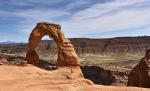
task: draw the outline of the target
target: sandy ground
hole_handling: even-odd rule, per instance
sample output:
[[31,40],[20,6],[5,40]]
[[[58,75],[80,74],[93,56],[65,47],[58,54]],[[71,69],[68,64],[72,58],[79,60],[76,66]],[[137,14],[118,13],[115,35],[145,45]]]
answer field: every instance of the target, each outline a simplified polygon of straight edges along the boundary
[[63,67],[53,71],[49,71],[43,70],[39,68],[32,66],[23,67],[15,66],[0,66],[0,91],[150,91],[150,89],[141,88],[131,87],[117,87],[109,86],[95,85],[93,84],[89,81],[82,78],[80,73],[80,69],[78,68]]

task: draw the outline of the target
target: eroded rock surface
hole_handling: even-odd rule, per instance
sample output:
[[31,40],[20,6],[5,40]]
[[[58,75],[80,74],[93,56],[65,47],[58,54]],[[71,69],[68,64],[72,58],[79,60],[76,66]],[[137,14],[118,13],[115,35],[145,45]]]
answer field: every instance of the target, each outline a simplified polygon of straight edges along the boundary
[[57,65],[58,67],[63,66],[79,66],[80,64],[79,59],[76,53],[75,52],[74,48],[69,40],[66,38],[65,37],[62,31],[61,30],[61,26],[57,24],[42,22],[43,23],[38,23],[36,27],[35,27],[30,35],[29,40],[28,48],[26,56],[26,61],[27,59],[28,63],[38,66],[39,64],[39,57],[35,50],[36,46],[37,47],[41,40],[43,36],[47,35],[52,38],[53,38],[57,45],[58,49],[58,54]]
[[[6,66],[2,65],[1,67],[0,65],[0,91],[149,91],[149,89],[132,87],[124,87],[108,86],[96,85],[89,81],[84,79],[85,78],[80,77],[80,75],[74,73],[80,73],[80,68],[78,67],[64,67],[58,68],[58,69],[53,71],[49,71],[43,70],[32,65],[24,67],[14,66]],[[71,73],[75,74],[72,76],[73,78],[70,78]],[[79,78],[77,79],[73,79],[75,78]]]
[[143,87],[150,88],[150,49],[146,51],[145,56],[146,57],[143,57],[138,65],[136,65],[129,75],[128,84],[128,86],[132,86]]

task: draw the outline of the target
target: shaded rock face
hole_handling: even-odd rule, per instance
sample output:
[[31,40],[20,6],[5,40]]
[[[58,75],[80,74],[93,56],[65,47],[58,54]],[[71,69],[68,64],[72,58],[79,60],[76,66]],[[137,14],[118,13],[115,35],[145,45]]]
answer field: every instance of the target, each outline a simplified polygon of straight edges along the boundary
[[115,77],[113,76],[112,75],[111,71],[102,69],[102,68],[95,66],[81,66],[81,69],[83,73],[85,78],[88,79],[89,79],[95,83],[96,84],[110,85],[115,81]]
[[57,66],[79,66],[80,64],[79,59],[70,41],[67,39],[65,37],[61,30],[61,26],[57,24],[48,23],[44,22],[40,23],[38,23],[36,27],[35,27],[30,35],[29,39],[28,48],[26,56],[26,61],[27,59],[28,63],[38,66],[39,64],[39,57],[35,50],[36,46],[37,47],[41,40],[43,36],[47,35],[52,38],[53,38],[53,39],[56,43],[58,49],[58,53]]
[[138,65],[134,67],[134,68],[129,75],[128,80],[128,86],[132,86],[143,87],[150,88],[150,50],[147,50],[145,56],[146,57],[143,57]]

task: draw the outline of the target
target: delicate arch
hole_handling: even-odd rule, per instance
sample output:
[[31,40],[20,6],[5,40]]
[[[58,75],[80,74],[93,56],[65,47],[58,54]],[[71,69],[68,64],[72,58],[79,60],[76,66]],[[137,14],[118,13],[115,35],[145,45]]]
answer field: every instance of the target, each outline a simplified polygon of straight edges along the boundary
[[62,31],[61,30],[61,26],[57,24],[50,23],[44,22],[40,23],[38,23],[31,33],[29,39],[28,48],[26,56],[26,60],[27,60],[29,64],[34,64],[32,65],[38,66],[39,64],[39,57],[35,50],[36,46],[37,47],[41,40],[43,36],[47,35],[52,38],[53,38],[57,45],[58,49],[58,53],[57,66],[79,66],[80,64],[79,59],[70,41],[66,38],[65,37]]

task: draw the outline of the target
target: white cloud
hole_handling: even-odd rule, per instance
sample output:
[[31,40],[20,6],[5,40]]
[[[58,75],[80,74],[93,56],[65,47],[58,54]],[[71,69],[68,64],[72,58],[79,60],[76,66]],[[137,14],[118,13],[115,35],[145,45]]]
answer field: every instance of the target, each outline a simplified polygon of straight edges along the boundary
[[45,5],[50,4],[48,5],[56,4],[64,1],[62,0],[9,0],[8,3],[11,4],[19,6],[32,6],[38,4],[42,4],[40,5],[44,4],[42,5],[47,4]]
[[71,2],[73,3],[68,4],[66,8],[68,9],[66,10],[70,10],[81,7],[82,6],[90,4],[92,1],[90,0],[75,0],[73,1]]
[[57,17],[62,16],[68,14],[67,12],[63,12],[58,10],[51,10],[45,9],[47,10],[43,9],[39,10],[41,9],[36,10],[38,9],[33,10],[35,9],[29,9],[31,10],[26,10],[20,11],[15,13],[17,16],[26,18],[27,19],[32,19],[30,18],[34,19],[45,18],[53,17]]
[[65,11],[55,10],[41,9],[42,10],[38,9],[40,10],[34,9],[30,9],[32,10],[25,10],[14,12],[13,15],[19,17],[23,18],[22,22],[21,20],[18,26],[17,24],[17,30],[21,32],[23,32],[30,33],[35,25],[36,23],[41,22],[52,22],[50,21],[54,18],[61,17],[67,15],[69,15],[69,13]]
[[[63,21],[62,24],[64,28],[63,27],[64,31],[68,34],[69,37],[75,36],[73,37],[79,37],[87,34],[100,33],[98,32],[116,31],[120,30],[124,31],[126,29],[130,29],[143,27],[144,26],[150,24],[150,5],[149,7],[145,7],[141,5],[138,7],[139,4],[143,4],[148,3],[149,0],[114,0],[116,1],[99,4],[96,4],[84,10],[80,11],[73,15],[71,19],[67,21]],[[67,32],[71,32],[70,34]],[[133,31],[135,30],[130,30]]]

